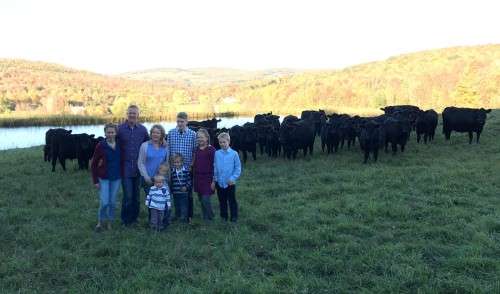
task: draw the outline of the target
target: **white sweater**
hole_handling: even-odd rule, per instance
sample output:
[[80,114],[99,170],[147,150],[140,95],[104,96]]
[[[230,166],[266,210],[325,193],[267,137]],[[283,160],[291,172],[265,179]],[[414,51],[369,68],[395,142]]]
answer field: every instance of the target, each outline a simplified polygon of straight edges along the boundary
[[151,187],[148,194],[146,198],[145,205],[150,208],[160,210],[164,210],[167,206],[169,210],[171,206],[171,199],[168,186],[164,185],[160,188],[153,186]]

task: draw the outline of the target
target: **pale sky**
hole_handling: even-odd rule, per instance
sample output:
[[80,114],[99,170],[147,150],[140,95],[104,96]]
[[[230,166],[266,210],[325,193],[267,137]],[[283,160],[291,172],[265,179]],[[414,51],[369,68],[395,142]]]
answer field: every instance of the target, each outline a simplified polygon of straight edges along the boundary
[[39,0],[0,0],[0,58],[19,58],[52,62],[106,74],[162,67],[190,68],[197,67],[227,67],[244,69],[287,68],[313,69],[336,68],[377,60],[409,52],[454,46],[500,43],[500,1],[429,1],[349,0],[341,1],[213,0],[118,1],[112,0]]

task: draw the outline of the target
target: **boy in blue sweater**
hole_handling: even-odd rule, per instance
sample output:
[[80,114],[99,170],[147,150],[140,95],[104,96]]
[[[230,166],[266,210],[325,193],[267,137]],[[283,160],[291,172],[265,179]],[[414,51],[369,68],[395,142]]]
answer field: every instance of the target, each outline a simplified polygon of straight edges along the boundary
[[228,203],[229,205],[231,222],[236,222],[238,218],[238,205],[235,196],[236,181],[237,181],[241,174],[241,163],[237,152],[230,148],[230,137],[228,133],[223,132],[218,135],[219,144],[221,148],[215,152],[214,167],[214,179],[212,183],[212,189],[216,188],[220,206],[220,215],[223,220],[228,221]]

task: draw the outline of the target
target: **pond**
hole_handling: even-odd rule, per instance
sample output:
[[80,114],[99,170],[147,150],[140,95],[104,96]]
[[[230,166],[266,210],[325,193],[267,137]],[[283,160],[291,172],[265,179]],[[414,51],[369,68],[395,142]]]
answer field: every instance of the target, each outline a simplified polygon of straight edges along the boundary
[[[45,144],[45,132],[51,128],[58,128],[62,126],[44,126],[38,127],[2,128],[0,128],[0,150],[31,147]],[[64,126],[65,129],[71,129],[73,134],[84,133],[91,134],[95,134],[96,137],[100,136],[104,136],[103,124],[99,125],[86,125]],[[218,125],[220,128],[224,127],[229,128],[235,125],[242,125],[247,122],[253,122],[253,117],[232,117],[230,118],[222,118]],[[167,131],[175,127],[175,121],[164,121],[159,123],[163,125]],[[143,123],[148,130],[154,124],[159,122],[146,122]]]

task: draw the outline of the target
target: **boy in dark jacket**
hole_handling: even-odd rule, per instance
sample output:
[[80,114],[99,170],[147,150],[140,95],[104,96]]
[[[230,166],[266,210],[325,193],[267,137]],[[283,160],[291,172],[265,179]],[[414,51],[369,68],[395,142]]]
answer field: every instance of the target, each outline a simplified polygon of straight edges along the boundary
[[183,158],[181,154],[177,153],[172,157],[173,163],[173,167],[171,171],[171,188],[174,201],[175,215],[174,220],[180,219],[188,223],[189,223],[188,208],[188,193],[192,185],[190,172],[183,166]]

